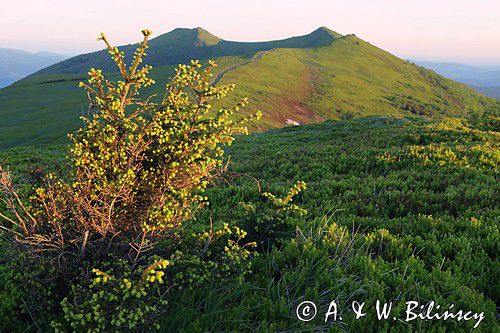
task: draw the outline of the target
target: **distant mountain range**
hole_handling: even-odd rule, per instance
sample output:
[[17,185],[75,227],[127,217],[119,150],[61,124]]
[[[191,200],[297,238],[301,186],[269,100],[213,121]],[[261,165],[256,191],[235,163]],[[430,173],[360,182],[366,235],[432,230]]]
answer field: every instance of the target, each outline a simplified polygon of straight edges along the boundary
[[0,88],[4,87],[36,71],[63,60],[65,57],[61,55],[48,52],[43,52],[31,53],[23,50],[6,48],[0,48]]
[[495,98],[500,99],[500,66],[475,66],[452,63],[433,62],[423,61],[418,61],[415,63],[432,70],[446,77],[466,84],[470,86],[484,94]]
[[[236,83],[236,90],[223,105],[228,105],[247,95],[250,100],[249,108],[240,112],[262,111],[264,119],[253,125],[253,131],[332,119],[344,119],[374,115],[403,115],[426,116],[458,115],[473,111],[481,111],[499,108],[500,104],[496,101],[480,94],[463,84],[455,82],[422,67],[401,59],[353,35],[342,35],[322,26],[306,35],[275,41],[246,43],[224,40],[201,28],[189,29],[180,28],[152,39],[145,62],[154,66],[152,76],[157,83],[143,93],[160,95],[175,66],[193,59],[207,60],[214,59],[219,64],[213,83]],[[92,67],[103,69],[105,73],[115,77],[117,68],[104,50],[74,57],[45,68],[26,78],[0,91],[0,148],[21,144],[52,143],[65,141],[65,133],[81,126],[80,115],[87,110],[88,101],[82,89],[78,88],[78,82],[86,79],[86,72]],[[130,61],[136,45],[125,45],[120,47]]]

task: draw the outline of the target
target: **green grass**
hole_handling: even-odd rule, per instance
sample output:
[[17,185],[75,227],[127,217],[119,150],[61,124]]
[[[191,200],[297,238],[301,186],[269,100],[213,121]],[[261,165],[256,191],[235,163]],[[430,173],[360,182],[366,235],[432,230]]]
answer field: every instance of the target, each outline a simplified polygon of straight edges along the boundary
[[337,39],[330,45],[312,49],[278,49],[267,52],[260,61],[251,63],[226,74],[222,82],[236,82],[238,89],[238,96],[252,96],[254,107],[263,110],[264,118],[282,126],[287,118],[306,123],[320,119],[342,119],[372,115],[419,115],[436,116],[462,114],[473,111],[481,111],[489,107],[499,107],[496,102],[480,95],[464,85],[444,78],[432,72],[404,61],[353,36],[348,36]]
[[[500,244],[499,216],[498,147],[498,123],[489,127],[474,126],[464,127],[454,121],[439,124],[418,120],[377,117],[345,122],[330,121],[325,123],[271,131],[239,139],[229,151],[233,164],[230,171],[260,179],[263,190],[284,193],[296,180],[305,180],[309,186],[300,199],[301,205],[310,211],[306,218],[291,225],[289,238],[271,251],[254,259],[253,274],[241,285],[236,283],[203,287],[192,292],[183,292],[173,297],[170,309],[163,323],[163,332],[175,331],[194,332],[227,330],[244,331],[291,331],[299,329],[360,332],[401,331],[468,331],[472,326],[450,322],[379,322],[371,312],[363,320],[355,320],[349,311],[343,310],[343,324],[323,323],[324,317],[307,324],[298,322],[294,315],[295,306],[303,300],[313,300],[325,312],[331,299],[337,299],[345,310],[351,300],[366,301],[368,308],[373,307],[376,299],[396,301],[398,317],[404,317],[402,303],[408,300],[418,300],[424,303],[434,300],[443,306],[453,303],[460,308],[484,311],[488,319],[477,331],[492,332],[498,329],[495,306],[499,305],[500,263],[497,256]],[[238,202],[255,201],[256,184],[248,177],[241,177],[230,186],[211,190],[212,211],[206,213],[200,220],[207,220],[209,213],[215,221],[230,221],[245,228],[245,224],[238,213]],[[428,160],[413,150],[427,153]]]
[[[371,117],[349,121],[336,121],[279,129],[239,138],[226,152],[232,156],[227,180],[208,190],[211,206],[199,214],[197,223],[205,223],[211,217],[215,224],[226,222],[251,231],[251,218],[241,212],[240,202],[259,202],[260,198],[254,178],[259,180],[262,190],[283,195],[296,180],[305,180],[309,186],[299,197],[297,203],[308,210],[307,216],[289,221],[280,239],[267,251],[262,251],[252,259],[252,273],[239,283],[236,275],[233,281],[197,286],[192,290],[172,290],[162,322],[162,332],[251,331],[315,331],[383,332],[387,331],[468,332],[474,324],[454,321],[378,321],[373,311],[357,321],[346,307],[354,300],[366,302],[366,309],[373,308],[375,300],[395,301],[395,316],[404,319],[404,301],[415,300],[425,303],[433,299],[445,309],[452,303],[456,308],[485,313],[485,319],[476,332],[495,332],[500,328],[495,317],[500,303],[500,280],[499,179],[498,121],[459,120],[431,121],[415,118]],[[61,152],[54,148],[14,148],[0,153],[0,160],[9,162],[20,180],[27,182],[26,167],[49,168],[60,163]],[[301,323],[294,316],[295,307],[303,300],[315,301],[322,314],[309,323]],[[342,323],[324,323],[324,313],[332,299],[337,299],[342,309]]]
[[[76,131],[82,124],[80,118],[82,114],[88,115],[88,100],[83,90],[77,86],[79,82],[87,79],[81,75],[54,74],[30,77],[0,91],[0,116],[3,120],[0,124],[0,149],[20,145],[55,144],[66,142],[66,133]],[[160,98],[169,77],[173,75],[174,66],[165,66],[153,69],[151,76],[158,82],[154,87],[144,90],[145,95],[157,94]],[[219,59],[220,66],[219,70],[247,61],[249,57],[224,57]]]

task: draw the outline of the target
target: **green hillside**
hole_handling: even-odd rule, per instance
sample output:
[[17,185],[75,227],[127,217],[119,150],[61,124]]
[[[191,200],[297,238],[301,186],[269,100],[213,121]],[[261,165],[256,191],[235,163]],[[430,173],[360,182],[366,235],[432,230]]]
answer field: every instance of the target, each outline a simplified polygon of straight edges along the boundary
[[[318,29],[308,35],[270,42],[246,43],[225,41],[202,29],[178,29],[151,40],[148,59],[149,63],[156,66],[152,74],[157,84],[146,92],[152,94],[161,92],[171,73],[175,64],[194,58],[206,59],[213,58],[220,64],[214,83],[237,83],[237,93],[231,97],[233,101],[245,96],[250,97],[252,104],[248,111],[259,109],[263,112],[263,120],[252,129],[259,130],[296,124],[315,122],[330,119],[344,119],[373,115],[416,115],[429,116],[456,115],[499,108],[499,102],[484,96],[467,87],[400,59],[352,35],[342,36],[325,28]],[[24,144],[64,142],[66,133],[80,127],[79,115],[87,111],[88,105],[83,91],[77,87],[78,82],[85,79],[85,72],[92,67],[101,68],[111,73],[114,69],[108,55],[103,51],[72,58],[45,69],[30,77],[0,91],[0,148]],[[128,55],[134,45],[122,47]]]
[[260,58],[225,74],[221,82],[236,82],[238,97],[251,96],[255,102],[253,106],[263,111],[267,127],[284,126],[287,119],[303,123],[320,120],[333,119],[346,119],[371,115],[420,115],[429,116],[458,115],[473,111],[483,111],[489,108],[498,108],[499,104],[492,100],[481,95],[464,85],[445,78],[433,72],[400,59],[352,35],[348,35],[337,39],[326,46],[310,49],[277,49],[266,52]]

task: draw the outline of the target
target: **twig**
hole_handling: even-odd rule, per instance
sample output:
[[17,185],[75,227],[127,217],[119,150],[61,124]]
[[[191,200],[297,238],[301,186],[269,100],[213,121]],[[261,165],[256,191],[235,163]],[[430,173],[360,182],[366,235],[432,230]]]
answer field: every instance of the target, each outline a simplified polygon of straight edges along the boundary
[[34,323],[38,330],[39,332],[40,330],[40,328],[33,316],[31,312],[28,307],[23,298],[21,298],[22,301],[25,307]]
[[83,257],[84,255],[85,250],[87,241],[88,239],[89,234],[89,230],[87,230],[84,235],[84,237],[80,251],[80,256]]

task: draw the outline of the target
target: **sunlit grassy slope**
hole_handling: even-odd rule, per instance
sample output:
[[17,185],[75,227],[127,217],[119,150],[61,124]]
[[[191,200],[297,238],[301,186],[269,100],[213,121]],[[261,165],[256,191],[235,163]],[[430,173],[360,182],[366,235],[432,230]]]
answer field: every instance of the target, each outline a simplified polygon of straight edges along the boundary
[[[172,72],[175,63],[192,58],[215,58],[220,65],[214,80],[218,83],[237,83],[237,91],[224,102],[225,107],[243,97],[249,97],[252,102],[244,112],[263,111],[264,117],[260,123],[252,125],[254,130],[286,126],[291,123],[308,123],[331,119],[344,119],[373,115],[406,115],[411,114],[429,116],[453,115],[499,108],[499,103],[478,93],[467,87],[400,59],[352,35],[342,36],[325,28],[321,28],[310,34],[280,41],[256,43],[243,43],[223,41],[201,29],[180,29],[152,40],[149,52],[149,62],[156,66],[152,74],[158,84],[144,93],[159,95]],[[77,87],[78,82],[85,79],[85,72],[91,67],[103,68],[109,72],[114,70],[105,52],[99,52],[92,54],[79,56],[50,67],[5,89],[0,90],[0,148],[24,144],[53,143],[63,142],[66,133],[80,126],[79,116],[86,111],[88,105],[84,92]],[[132,46],[124,46],[127,52]]]
[[370,115],[400,115],[405,114],[428,115],[452,115],[498,107],[495,102],[480,95],[464,85],[447,79],[432,72],[398,58],[352,35],[334,40],[330,45],[312,49],[277,49],[266,52],[259,61],[252,62],[226,74],[221,82],[236,82],[239,96],[251,96],[255,106],[263,111],[267,124],[271,126],[285,123],[287,118],[302,122],[309,122],[321,119],[349,118]]

